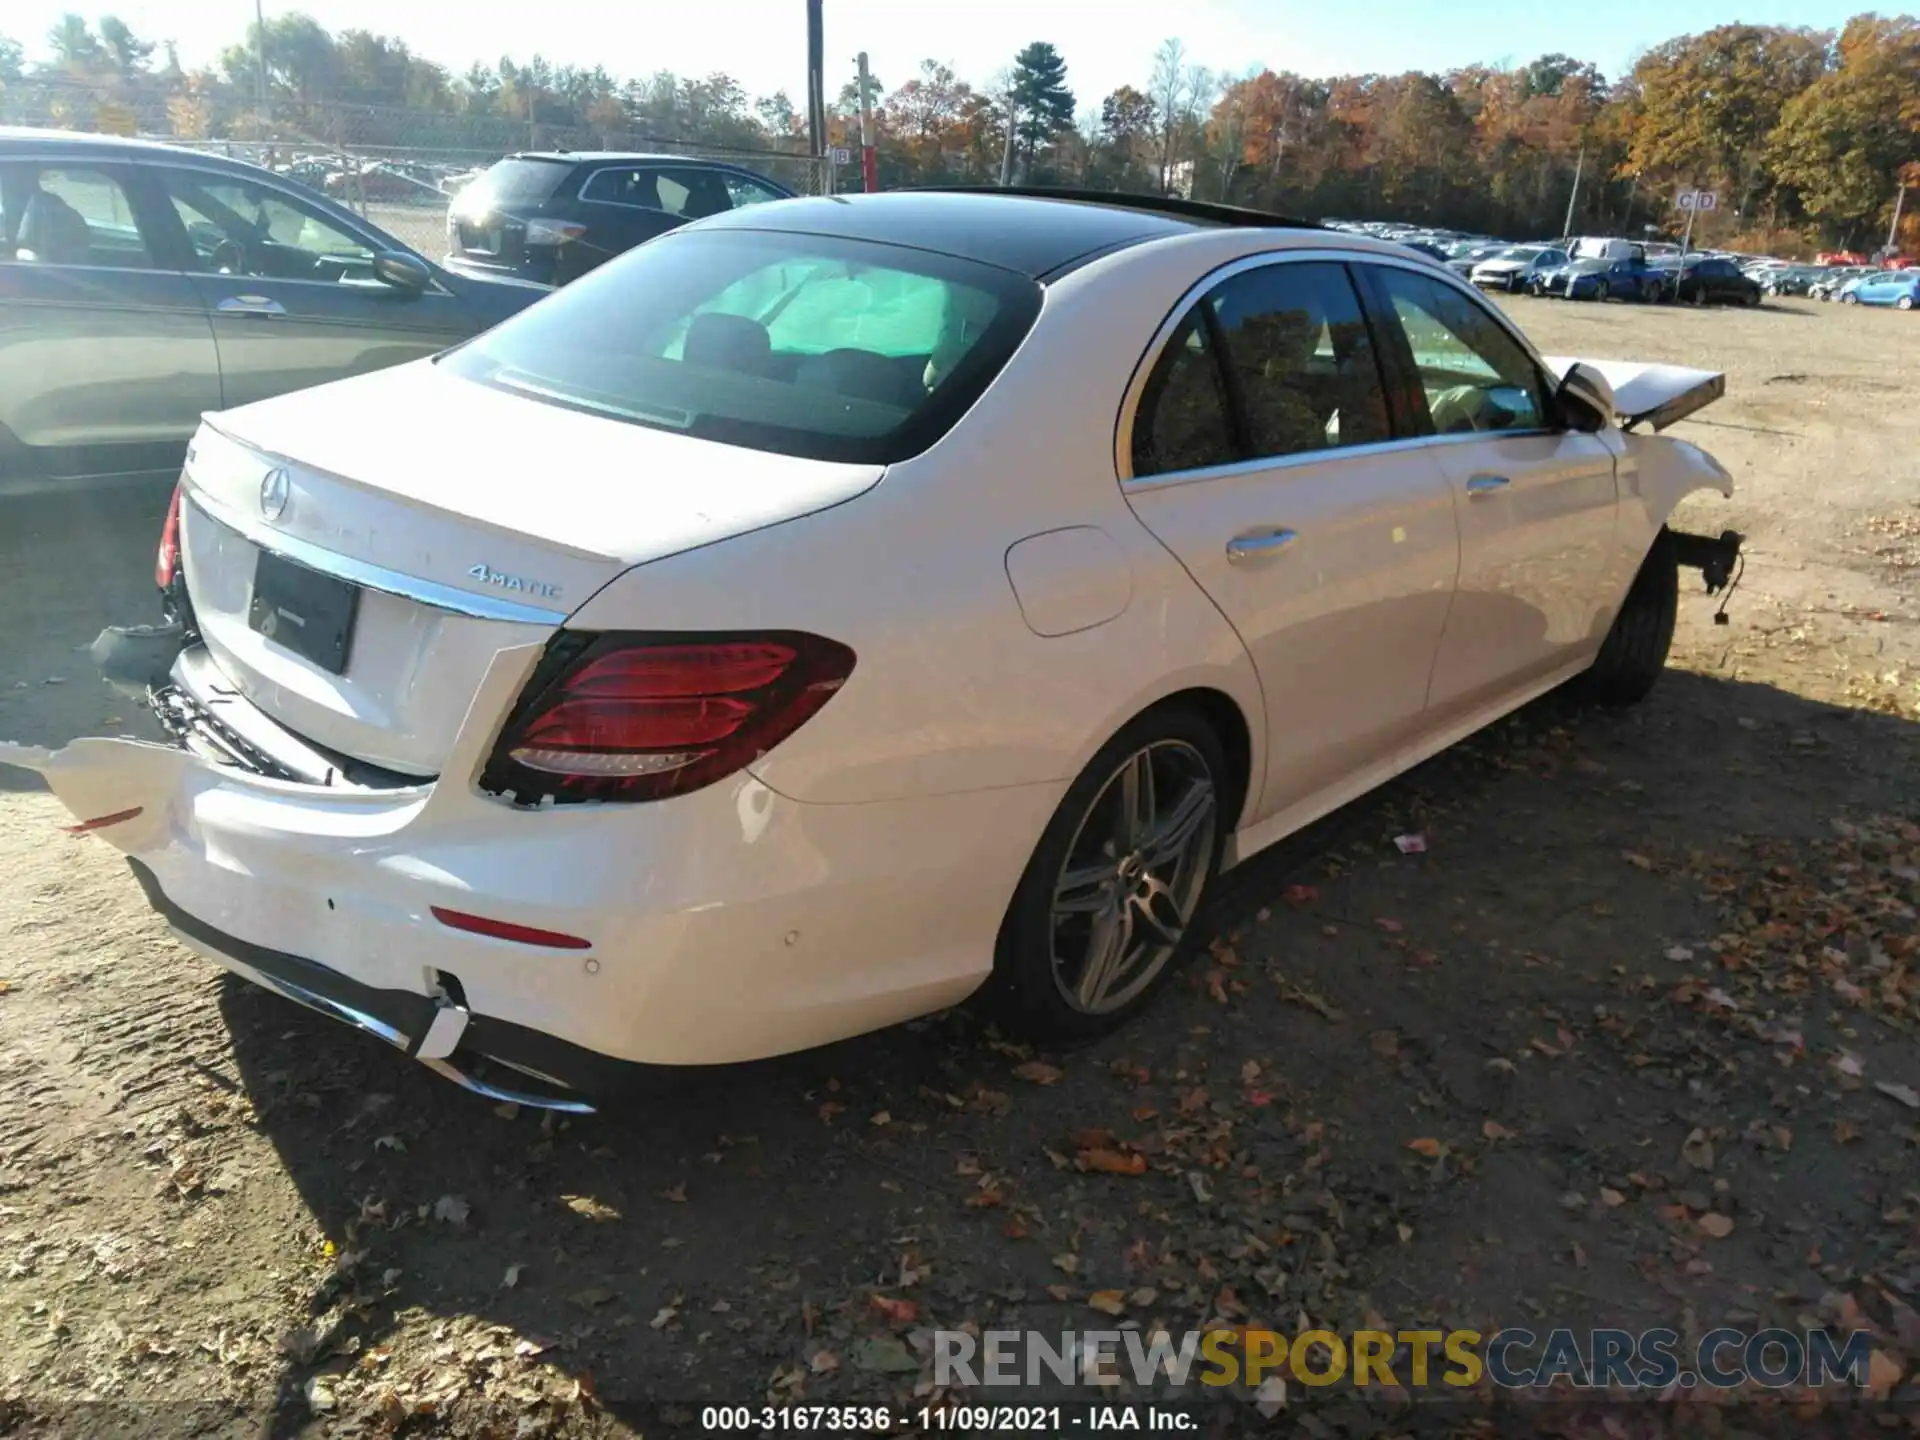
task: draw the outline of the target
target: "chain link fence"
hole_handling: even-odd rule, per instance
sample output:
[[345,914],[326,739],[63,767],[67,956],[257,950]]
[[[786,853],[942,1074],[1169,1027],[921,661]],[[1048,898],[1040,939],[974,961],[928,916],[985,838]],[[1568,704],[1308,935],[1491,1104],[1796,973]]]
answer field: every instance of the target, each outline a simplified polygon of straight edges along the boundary
[[[31,79],[8,81],[0,91],[0,124],[140,137],[219,154],[269,168],[341,202],[420,252],[436,257],[445,249],[446,211],[461,188],[494,161],[518,151],[604,151],[723,160],[765,176],[801,195],[829,194],[836,188],[834,164],[806,153],[804,139],[758,146],[699,136],[661,135],[624,127],[593,128],[545,122],[537,105],[525,121],[496,114],[271,99],[267,104],[230,91],[158,86],[157,76],[134,88]],[[857,186],[857,170],[839,180]]]

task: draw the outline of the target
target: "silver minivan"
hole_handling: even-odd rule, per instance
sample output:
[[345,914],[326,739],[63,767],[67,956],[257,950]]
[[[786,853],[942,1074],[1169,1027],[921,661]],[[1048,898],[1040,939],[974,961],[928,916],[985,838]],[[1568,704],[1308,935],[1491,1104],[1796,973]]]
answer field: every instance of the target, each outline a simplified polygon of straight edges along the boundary
[[338,204],[260,167],[157,143],[64,132],[0,128],[0,496],[110,482],[174,479],[201,414],[431,354],[491,326],[548,293],[547,288],[510,279],[453,275]]

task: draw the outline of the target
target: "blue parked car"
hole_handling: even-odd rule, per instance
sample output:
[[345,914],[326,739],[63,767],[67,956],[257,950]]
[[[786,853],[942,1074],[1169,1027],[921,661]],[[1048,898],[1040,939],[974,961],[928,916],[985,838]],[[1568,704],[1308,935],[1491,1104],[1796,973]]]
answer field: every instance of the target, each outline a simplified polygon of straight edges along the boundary
[[1920,301],[1920,270],[1902,270],[1864,276],[1846,284],[1839,297],[1843,304],[1890,305],[1902,310],[1913,310]]
[[1590,259],[1576,261],[1534,277],[1529,289],[1536,295],[1558,296],[1570,299],[1603,301],[1609,298],[1626,300],[1659,301],[1670,297],[1671,287],[1667,273],[1639,259],[1612,260]]

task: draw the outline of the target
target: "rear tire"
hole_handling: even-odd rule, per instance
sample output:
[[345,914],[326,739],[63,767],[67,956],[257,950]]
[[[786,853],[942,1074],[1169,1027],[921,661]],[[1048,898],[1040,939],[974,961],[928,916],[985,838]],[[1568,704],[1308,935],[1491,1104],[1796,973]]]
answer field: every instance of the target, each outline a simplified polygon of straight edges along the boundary
[[1581,676],[1577,687],[1584,698],[1603,705],[1625,705],[1639,702],[1650,692],[1666,665],[1677,617],[1678,593],[1678,565],[1672,533],[1663,527],[1656,537],[1591,668]]
[[1603,303],[1609,298],[1610,292],[1609,283],[1603,280],[1597,283],[1594,297],[1597,302]]
[[[1182,705],[1147,711],[1107,742],[1068,789],[1027,865],[1000,927],[992,976],[981,995],[986,1007],[1010,1028],[1038,1040],[1072,1041],[1092,1038],[1115,1027],[1145,1006],[1183,960],[1193,941],[1191,922],[1217,869],[1224,836],[1238,802],[1235,782],[1219,737],[1199,713]],[[1129,801],[1143,793],[1139,768],[1143,755],[1152,784],[1146,786],[1148,822],[1123,839]],[[1107,947],[1106,983],[1089,982],[1102,934],[1120,936]],[[1165,848],[1170,858],[1150,858]]]
[[1911,311],[1915,305],[1915,301],[1913,297],[1909,295],[1900,297],[1896,302],[1896,307],[1903,311]]

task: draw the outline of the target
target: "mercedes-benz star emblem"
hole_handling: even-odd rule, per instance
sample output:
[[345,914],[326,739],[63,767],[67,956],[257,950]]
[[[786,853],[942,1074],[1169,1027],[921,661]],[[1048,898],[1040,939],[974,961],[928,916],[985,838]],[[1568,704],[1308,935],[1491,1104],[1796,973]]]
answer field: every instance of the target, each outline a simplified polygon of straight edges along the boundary
[[286,511],[291,495],[291,479],[288,470],[283,467],[275,467],[266,472],[261,482],[259,493],[259,505],[262,516],[268,520],[276,520]]

